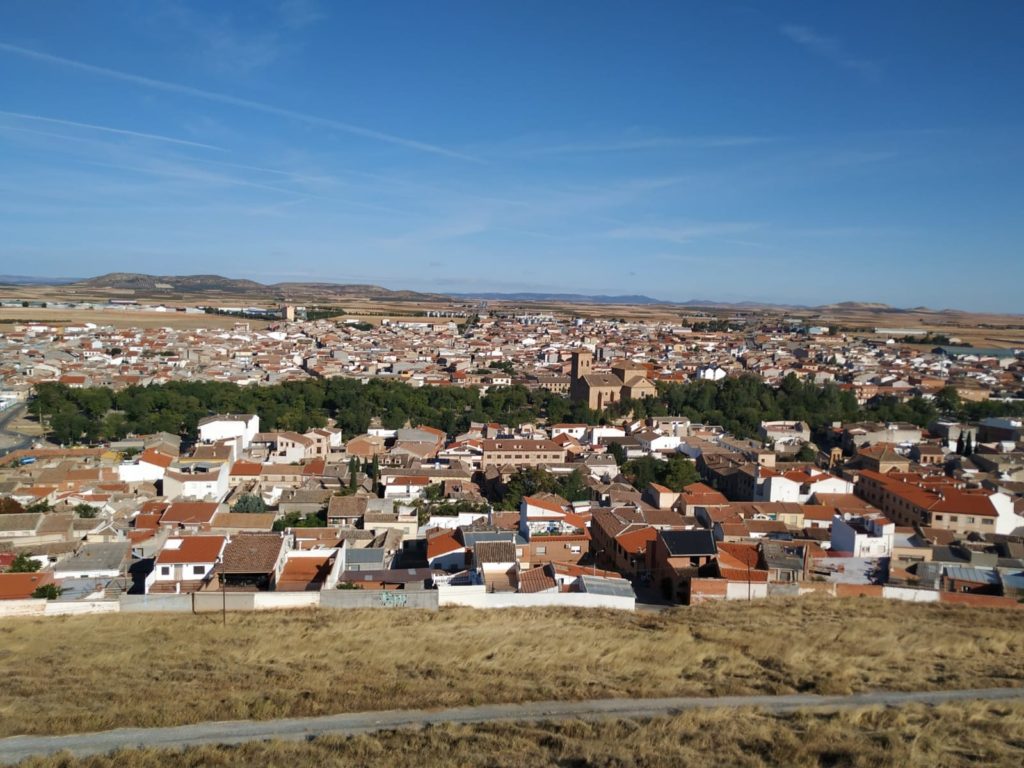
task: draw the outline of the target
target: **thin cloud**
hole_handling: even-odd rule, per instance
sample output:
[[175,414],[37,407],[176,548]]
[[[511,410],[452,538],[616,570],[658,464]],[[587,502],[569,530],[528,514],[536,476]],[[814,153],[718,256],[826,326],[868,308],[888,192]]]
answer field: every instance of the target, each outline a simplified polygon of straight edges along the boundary
[[750,136],[699,136],[695,137],[655,137],[603,142],[582,142],[548,146],[524,150],[521,154],[527,156],[573,154],[589,154],[627,152],[680,148],[705,149],[739,147],[762,144],[773,140],[766,137]]
[[680,226],[632,226],[616,228],[605,233],[606,237],[617,239],[640,240],[653,240],[681,244],[704,238],[745,232],[758,227],[755,222],[709,222],[707,223],[697,223]]
[[301,29],[327,17],[320,6],[313,0],[283,0],[277,8],[284,24],[289,28],[295,30]]
[[228,151],[223,148],[208,144],[161,135],[116,128],[49,117],[0,110],[0,115],[25,120],[38,121],[53,124],[75,127],[144,139],[219,151]]
[[828,60],[835,64],[872,78],[876,78],[881,75],[882,69],[880,63],[857,57],[849,53],[838,40],[821,34],[807,26],[792,24],[787,24],[780,27],[780,32],[789,39],[815,54]]
[[5,43],[0,43],[0,50],[27,58],[59,65],[126,82],[162,91],[177,93],[242,108],[276,115],[313,125],[335,129],[362,137],[427,153],[479,163],[479,159],[442,147],[334,120],[271,105],[261,102],[196,88],[180,84],[102,67]]

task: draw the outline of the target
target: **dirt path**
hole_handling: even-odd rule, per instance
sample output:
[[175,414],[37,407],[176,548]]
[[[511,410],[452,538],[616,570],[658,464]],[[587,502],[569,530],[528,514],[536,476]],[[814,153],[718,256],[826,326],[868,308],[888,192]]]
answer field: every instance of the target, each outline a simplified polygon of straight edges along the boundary
[[809,694],[639,699],[605,699],[571,702],[539,702],[523,704],[500,704],[437,710],[396,710],[261,721],[208,722],[177,727],[122,729],[93,733],[58,736],[20,736],[0,739],[0,763],[11,764],[32,756],[50,755],[65,750],[79,757],[107,753],[118,749],[146,747],[180,748],[205,744],[230,744],[269,739],[305,740],[323,734],[348,735],[432,724],[453,723],[469,724],[496,721],[536,721],[567,719],[636,718],[670,715],[684,710],[755,707],[772,712],[784,712],[803,709],[833,709],[872,706],[896,706],[914,703],[933,704],[972,700],[1024,700],[1024,688],[987,689],[916,692],[872,692],[841,696],[821,696]]

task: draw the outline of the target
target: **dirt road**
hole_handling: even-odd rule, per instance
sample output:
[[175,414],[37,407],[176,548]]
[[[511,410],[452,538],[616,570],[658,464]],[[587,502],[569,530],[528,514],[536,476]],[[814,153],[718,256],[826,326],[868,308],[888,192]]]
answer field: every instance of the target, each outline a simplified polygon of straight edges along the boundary
[[538,721],[568,719],[639,718],[670,715],[687,710],[755,707],[772,712],[784,712],[803,709],[833,709],[875,706],[897,706],[914,703],[933,704],[972,700],[1024,700],[1024,688],[987,689],[916,692],[872,692],[841,696],[820,696],[811,694],[707,697],[684,697],[653,699],[604,699],[570,702],[541,702],[522,704],[500,704],[437,710],[400,710],[354,713],[318,717],[257,721],[208,722],[176,727],[119,729],[103,732],[57,736],[20,736],[0,739],[0,763],[11,764],[35,755],[48,755],[66,750],[77,756],[101,754],[124,748],[152,747],[177,748],[207,744],[230,744],[269,739],[305,740],[323,734],[348,735],[432,724],[453,723],[467,724],[497,721]]

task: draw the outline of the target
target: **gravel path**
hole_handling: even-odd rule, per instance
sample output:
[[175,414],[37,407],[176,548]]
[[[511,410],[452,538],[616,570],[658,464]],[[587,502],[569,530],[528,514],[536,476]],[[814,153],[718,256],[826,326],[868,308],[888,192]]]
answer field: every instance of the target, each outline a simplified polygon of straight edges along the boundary
[[79,757],[106,753],[123,748],[155,747],[180,748],[205,744],[230,744],[269,739],[305,740],[323,734],[351,735],[407,727],[421,727],[429,724],[458,723],[468,724],[497,721],[539,721],[564,719],[643,718],[700,709],[755,707],[771,712],[783,712],[805,709],[834,709],[870,706],[896,706],[914,703],[933,704],[972,700],[1024,700],[1024,687],[920,692],[873,692],[839,696],[822,696],[810,694],[664,698],[658,699],[604,699],[570,702],[545,702],[485,705],[438,710],[394,710],[260,721],[229,721],[160,728],[127,728],[102,732],[59,736],[20,736],[0,739],[0,763],[11,764],[32,756],[50,755],[65,750]]

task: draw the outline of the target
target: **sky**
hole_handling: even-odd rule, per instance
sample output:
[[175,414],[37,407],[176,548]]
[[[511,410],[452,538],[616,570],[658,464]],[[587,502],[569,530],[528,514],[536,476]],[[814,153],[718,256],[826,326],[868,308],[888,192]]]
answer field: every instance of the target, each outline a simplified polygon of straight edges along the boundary
[[404,1],[248,0],[243,2],[6,0],[0,5],[0,274],[83,277],[118,271],[176,274],[212,273],[257,280],[354,282],[417,290],[644,294],[664,300],[764,301],[810,305],[847,301],[1024,313],[1024,4],[1014,0],[805,2]]

